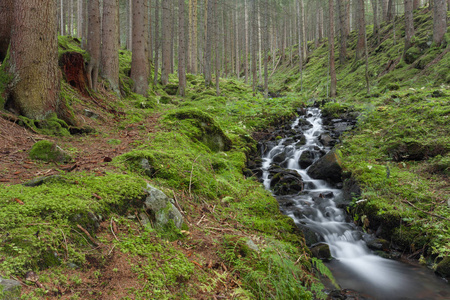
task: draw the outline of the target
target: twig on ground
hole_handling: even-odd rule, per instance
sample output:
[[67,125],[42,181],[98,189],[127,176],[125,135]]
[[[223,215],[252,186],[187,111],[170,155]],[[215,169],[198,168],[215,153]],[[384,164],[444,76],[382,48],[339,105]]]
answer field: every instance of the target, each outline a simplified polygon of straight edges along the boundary
[[198,222],[197,221],[197,226],[202,222],[205,216],[204,214]]
[[434,213],[427,212],[419,208],[407,200],[402,200],[402,202],[406,203],[416,209],[422,212],[431,216],[433,216],[450,222],[450,219],[443,217],[439,215],[434,214]]
[[113,235],[117,241],[120,241],[117,237],[114,231],[113,226],[113,217],[111,217],[110,226],[111,231]]
[[77,224],[77,227],[84,232],[95,246],[99,246],[99,243],[92,237],[88,231],[81,226],[82,225]]

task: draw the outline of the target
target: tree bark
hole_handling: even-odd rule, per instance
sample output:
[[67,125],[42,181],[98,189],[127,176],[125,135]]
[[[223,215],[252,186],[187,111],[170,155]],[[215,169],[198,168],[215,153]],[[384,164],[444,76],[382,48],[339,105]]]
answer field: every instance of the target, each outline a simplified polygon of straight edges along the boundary
[[13,76],[10,92],[7,96],[6,107],[20,114],[32,119],[41,120],[56,112],[59,117],[64,117],[64,111],[59,100],[60,86],[60,72],[58,66],[57,16],[56,0],[14,0],[13,25],[11,39],[10,70]]
[[13,0],[0,0],[0,64],[6,56],[9,47],[11,36],[11,32],[13,20]]
[[247,1],[249,0],[244,0],[244,26],[245,40],[244,59],[244,70],[245,82],[247,85],[248,81],[249,72],[248,61],[249,44],[248,21],[248,6]]
[[211,56],[213,40],[213,30],[214,32],[213,23],[213,16],[214,0],[208,0],[207,7],[207,15],[206,20],[207,26],[206,31],[205,57],[204,66],[205,87],[210,87],[212,83],[211,60]]
[[378,45],[379,41],[379,30],[378,13],[378,4],[377,0],[371,0],[373,10],[373,14],[374,32],[374,36],[376,37],[377,43]]
[[185,96],[186,82],[186,54],[185,43],[186,45],[185,36],[185,0],[179,0],[179,12],[178,10],[179,18],[179,41],[178,64],[178,77],[179,81],[178,94],[179,96],[184,97]]
[[363,57],[366,42],[365,37],[365,31],[366,27],[365,22],[365,17],[364,0],[357,0],[357,16],[358,34],[358,38],[355,53],[355,60],[357,61]]
[[303,0],[300,0],[301,17],[302,29],[303,50],[303,58],[306,59],[307,55],[307,43],[306,26],[307,26],[305,9],[304,8],[304,4]]
[[413,15],[413,0],[404,0],[405,14],[405,42],[404,55],[411,46],[411,39],[414,34]]
[[161,81],[162,85],[167,85],[170,79],[168,79],[171,67],[170,65],[171,59],[170,61],[171,47],[171,29],[169,0],[162,0],[162,31],[163,29],[162,36],[162,62],[161,77]]
[[101,65],[101,75],[109,84],[111,89],[120,97],[119,80],[119,61],[118,54],[119,48],[118,7],[118,0],[103,0],[102,38]]
[[346,4],[344,0],[337,0],[337,6],[338,4],[337,10],[339,15],[340,29],[340,45],[339,56],[340,64],[342,65],[346,62],[347,52],[347,32],[346,28],[347,24],[346,19],[348,16],[346,13]]
[[159,13],[160,7],[160,0],[155,0],[156,4],[155,5],[155,31],[154,35],[155,41],[155,49],[154,70],[154,86],[157,86],[158,82],[158,78],[159,60],[159,52],[161,41],[159,35],[160,16],[159,18],[160,11]]
[[444,38],[444,36],[447,31],[447,5],[446,0],[434,0],[433,19],[433,42],[437,44],[436,45],[440,46]]
[[198,20],[198,13],[197,0],[189,0],[189,56],[189,60],[188,64],[189,68],[188,72],[195,74],[197,74],[198,70],[197,52],[198,36],[197,24]]
[[87,50],[90,56],[90,60],[87,69],[87,76],[88,80],[89,88],[95,91],[97,90],[97,85],[99,69],[101,57],[101,24],[99,0],[90,0],[88,3],[88,13],[89,11],[88,20]]
[[214,17],[215,23],[214,21],[215,33],[215,44],[214,48],[215,56],[215,72],[216,92],[216,96],[220,96],[220,90],[219,81],[220,77],[219,56],[219,29],[218,12],[217,8],[218,4],[218,0],[214,0]]
[[415,10],[419,8],[420,6],[420,0],[413,0],[413,10]]
[[239,80],[240,77],[240,64],[239,45],[239,38],[238,15],[238,0],[236,0],[235,5],[235,49],[236,53],[235,55],[236,71],[236,75]]
[[256,96],[257,78],[257,58],[256,60],[257,52],[257,13],[256,0],[251,0],[251,8],[252,16],[251,20],[252,24],[252,43],[251,47],[252,51],[252,67],[251,65],[252,71],[252,84],[253,96]]
[[388,0],[387,11],[387,21],[391,21],[393,20],[395,16],[394,1],[395,0]]
[[329,57],[330,63],[329,61],[330,73],[330,97],[332,98],[336,97],[336,88],[337,84],[336,75],[335,65],[334,44],[334,5],[333,0],[329,0],[329,34]]
[[146,53],[146,41],[147,33],[145,21],[146,6],[145,5],[144,0],[132,0],[132,7],[133,16],[132,21],[132,57],[130,78],[134,81],[133,91],[145,97],[147,96],[148,86],[148,61]]

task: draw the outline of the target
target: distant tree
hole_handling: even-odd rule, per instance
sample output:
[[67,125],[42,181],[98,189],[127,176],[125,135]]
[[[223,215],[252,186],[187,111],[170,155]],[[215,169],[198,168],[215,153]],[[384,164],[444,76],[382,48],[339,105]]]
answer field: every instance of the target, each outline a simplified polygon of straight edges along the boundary
[[413,0],[404,0],[405,18],[405,43],[404,54],[411,46],[411,41],[413,34],[414,36],[413,14]]
[[356,44],[355,57],[356,61],[357,61],[363,57],[366,41],[365,36],[366,32],[365,17],[364,0],[356,0],[357,2],[357,17],[358,33],[357,46]]
[[159,31],[160,25],[160,16],[159,18],[160,10],[160,0],[155,0],[155,32],[154,36],[155,44],[155,48],[154,69],[154,80],[153,84],[156,86],[158,82],[158,78],[159,60],[159,52],[161,43]]
[[334,98],[335,96],[336,98],[336,87],[337,83],[336,76],[334,47],[335,49],[334,40],[334,31],[335,33],[334,26],[334,5],[333,0],[329,0],[329,58],[330,64],[329,62],[330,80],[331,84],[330,85],[330,97]]
[[433,22],[433,42],[440,46],[444,38],[444,36],[447,31],[447,5],[446,0],[434,0],[434,6],[433,13],[434,11]]
[[90,59],[87,68],[87,75],[88,83],[90,88],[96,91],[101,57],[101,22],[99,0],[90,0],[88,3],[88,24],[87,47],[87,51],[90,55]]
[[162,62],[161,77],[161,81],[162,85],[167,85],[169,81],[169,75],[171,68],[171,31],[172,23],[170,19],[171,14],[170,9],[170,5],[169,0],[162,0],[162,31],[163,29],[162,36]]
[[133,18],[132,19],[132,57],[130,78],[134,81],[133,91],[143,96],[147,96],[149,71],[148,64],[148,59],[146,54],[147,40],[147,27],[145,23],[146,6],[144,2],[146,0],[133,0],[132,5]]
[[178,71],[179,85],[178,92],[179,96],[183,97],[185,96],[186,82],[186,46],[185,35],[186,37],[185,30],[185,0],[179,0],[179,8],[178,12],[179,16],[179,41],[178,64]]
[[348,0],[337,0],[337,9],[339,17],[339,21],[340,25],[339,27],[340,35],[340,40],[339,59],[341,64],[345,64],[347,57],[347,36],[348,38],[347,25],[348,13],[346,9],[346,2],[348,2]]
[[379,29],[378,12],[378,1],[376,0],[371,0],[373,12],[373,17],[374,31],[374,35],[376,38],[378,44],[380,39],[379,36]]
[[250,0],[251,2],[251,32],[252,30],[251,39],[251,59],[252,65],[251,63],[252,79],[252,84],[253,96],[256,96],[257,80],[257,9],[256,0]]
[[413,0],[413,10],[415,10],[419,8],[420,6],[420,0]]
[[214,37],[213,32],[214,34],[214,15],[213,17],[214,1],[216,0],[207,0],[207,8],[206,19],[207,25],[206,32],[205,53],[204,66],[204,70],[205,86],[210,87],[212,83],[211,59],[212,51],[212,46]]
[[118,0],[103,0],[102,36],[101,66],[101,75],[109,84],[111,89],[118,95],[120,95],[119,82],[119,60],[118,55],[119,49],[118,4]]
[[10,43],[11,33],[13,18],[13,0],[0,0],[0,64],[6,56],[8,48]]
[[198,48],[197,49],[198,31],[197,27],[198,17],[198,13],[197,0],[189,0],[189,51],[188,49],[189,55],[189,60],[188,64],[190,73],[197,74],[198,70],[197,54]]
[[13,77],[11,84],[6,106],[18,113],[29,118],[41,120],[56,112],[60,117],[64,117],[63,106],[59,100],[60,86],[60,72],[58,66],[57,16],[56,9],[56,1],[50,0],[14,0],[13,22],[11,38],[10,64]]

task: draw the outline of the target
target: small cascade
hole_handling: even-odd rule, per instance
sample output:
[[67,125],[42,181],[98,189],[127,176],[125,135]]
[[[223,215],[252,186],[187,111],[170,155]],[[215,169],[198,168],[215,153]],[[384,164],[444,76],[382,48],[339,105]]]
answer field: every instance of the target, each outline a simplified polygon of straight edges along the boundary
[[[333,260],[328,264],[342,288],[354,290],[360,293],[367,299],[450,299],[450,288],[446,283],[431,272],[424,275],[424,269],[416,270],[413,266],[395,261],[382,258],[373,254],[364,240],[372,237],[365,233],[352,222],[342,208],[343,195],[342,190],[331,185],[325,181],[312,178],[307,173],[310,165],[316,161],[325,153],[329,151],[330,147],[324,146],[319,140],[324,131],[322,124],[321,111],[317,108],[309,108],[305,115],[296,119],[291,126],[292,137],[288,137],[281,139],[271,147],[265,148],[262,152],[262,174],[261,179],[266,189],[271,190],[280,203],[280,208],[283,213],[291,217],[300,229],[305,230],[313,234],[316,243],[326,243],[329,247]],[[295,181],[296,177],[301,178],[302,186],[300,190],[276,190],[276,180],[280,180],[279,172],[284,174],[283,179]],[[305,163],[301,158],[306,151],[309,162]]]

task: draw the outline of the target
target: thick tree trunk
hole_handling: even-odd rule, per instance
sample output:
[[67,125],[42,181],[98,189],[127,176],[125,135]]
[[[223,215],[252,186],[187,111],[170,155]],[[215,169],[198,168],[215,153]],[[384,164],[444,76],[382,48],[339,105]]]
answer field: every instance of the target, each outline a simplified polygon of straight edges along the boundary
[[89,10],[88,20],[87,50],[90,56],[90,60],[87,69],[87,74],[88,82],[90,89],[97,90],[97,83],[100,63],[101,57],[101,23],[100,13],[99,0],[90,0],[88,3],[88,12]]
[[156,86],[158,83],[158,79],[159,59],[159,52],[161,41],[159,35],[160,16],[159,18],[160,11],[159,13],[160,7],[160,0],[154,0],[156,1],[155,10],[155,35],[154,33],[155,39],[155,49],[154,70],[154,85]]
[[13,0],[0,0],[0,64],[6,56],[8,48],[10,43],[13,18]]
[[334,5],[333,0],[329,0],[329,22],[330,26],[329,31],[329,54],[330,82],[330,97],[332,98],[336,97],[336,88],[337,84],[336,75],[335,65],[334,44]]
[[101,75],[109,84],[111,89],[119,96],[120,95],[119,82],[119,61],[118,54],[119,48],[118,9],[118,0],[103,0],[102,38],[101,67]]
[[413,0],[413,10],[415,10],[419,8],[420,6],[420,0]]
[[163,29],[162,36],[162,62],[161,77],[161,81],[162,85],[167,85],[170,79],[168,79],[171,67],[170,65],[171,59],[170,60],[171,48],[171,32],[170,9],[170,5],[169,0],[162,0],[162,31]]
[[215,23],[214,21],[215,33],[215,43],[214,47],[215,57],[215,75],[216,91],[216,95],[220,97],[220,90],[219,81],[220,77],[219,56],[219,29],[218,12],[217,8],[218,4],[218,0],[214,0],[214,17]]
[[89,5],[87,1],[85,0],[80,0],[83,1],[83,6],[82,19],[83,17],[82,24],[82,38],[81,45],[82,49],[87,49],[87,45],[88,25],[88,17],[89,13],[88,6]]
[[186,53],[185,44],[186,46],[185,35],[185,0],[179,0],[179,12],[178,10],[179,18],[179,41],[178,64],[178,76],[179,82],[178,95],[182,97],[186,96],[185,95],[186,83]]
[[444,38],[444,36],[447,31],[447,5],[446,0],[434,0],[434,6],[433,13],[434,11],[433,20],[433,42],[440,46]]
[[131,71],[130,78],[134,81],[133,91],[145,97],[147,96],[148,86],[148,61],[146,53],[146,41],[147,33],[145,21],[146,6],[145,5],[144,0],[132,0],[132,7],[133,14],[132,23],[132,54]]
[[405,43],[404,54],[411,46],[411,39],[414,34],[413,15],[413,0],[404,0],[405,14]]
[[390,21],[394,20],[395,15],[394,0],[388,0],[387,11],[387,20]]
[[358,38],[355,53],[355,60],[357,61],[362,58],[364,53],[366,41],[365,38],[365,31],[366,27],[365,22],[365,17],[364,0],[357,0],[357,16],[358,34]]
[[59,100],[60,84],[60,72],[58,66],[57,16],[56,0],[15,0],[13,17],[14,23],[11,38],[10,64],[13,77],[10,93],[7,97],[6,107],[29,118],[41,120],[56,112],[61,118],[65,115]]
[[383,21],[387,21],[388,20],[388,16],[387,12],[388,10],[387,1],[389,0],[379,0],[379,3],[381,7],[382,15],[382,19]]

